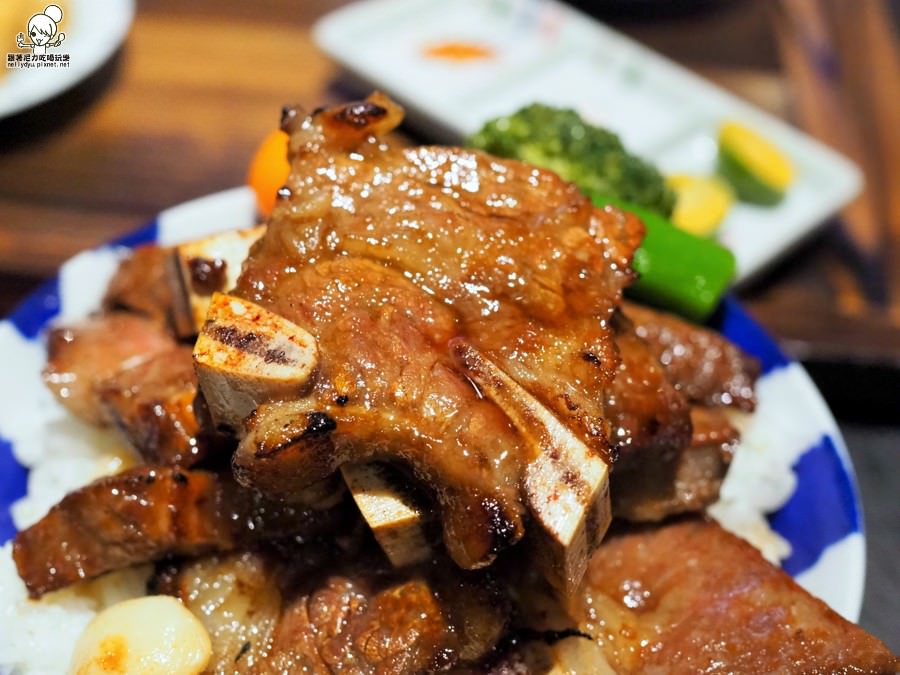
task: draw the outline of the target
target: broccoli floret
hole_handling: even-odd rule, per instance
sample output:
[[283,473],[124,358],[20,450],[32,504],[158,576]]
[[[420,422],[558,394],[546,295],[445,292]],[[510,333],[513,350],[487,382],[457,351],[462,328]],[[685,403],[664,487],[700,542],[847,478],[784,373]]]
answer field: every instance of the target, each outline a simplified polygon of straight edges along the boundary
[[587,124],[574,110],[555,108],[541,104],[532,104],[511,115],[497,118],[486,123],[482,129],[468,139],[468,145],[499,156],[518,159],[552,170],[565,179],[573,182],[588,194],[603,195],[635,204],[655,211],[667,217],[671,215],[675,199],[674,193],[666,186],[663,176],[652,165],[628,153],[615,133]]

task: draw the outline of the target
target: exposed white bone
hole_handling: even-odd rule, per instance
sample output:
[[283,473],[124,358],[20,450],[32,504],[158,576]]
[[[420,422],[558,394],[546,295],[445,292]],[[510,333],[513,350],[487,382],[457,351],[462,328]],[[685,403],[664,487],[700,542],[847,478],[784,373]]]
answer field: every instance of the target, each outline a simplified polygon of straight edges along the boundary
[[379,544],[394,567],[401,567],[426,560],[431,557],[433,552],[426,539],[423,531],[424,515],[420,507],[385,475],[385,468],[376,464],[346,464],[341,467],[342,475],[357,505]]
[[241,271],[242,265],[251,247],[265,233],[266,225],[261,225],[248,229],[229,231],[174,247],[169,266],[169,277],[173,292],[173,321],[179,337],[189,337],[198,333],[205,320],[212,292],[199,286],[193,277],[192,268],[199,262],[224,265],[222,272],[222,283],[212,291],[226,292],[234,288]]
[[318,363],[318,350],[314,337],[292,322],[249,301],[221,293],[214,293],[210,299],[206,320],[195,344],[193,355],[200,388],[215,424],[237,430],[245,418],[262,403],[300,395]]
[[536,452],[536,458],[527,466],[525,480],[526,498],[529,509],[540,527],[541,541],[536,542],[536,553],[540,558],[547,579],[564,594],[572,595],[580,583],[590,554],[602,540],[611,520],[609,489],[609,469],[603,459],[593,452],[543,405],[495,364],[466,342],[458,341],[453,345],[454,355],[464,371],[486,396],[500,406]]

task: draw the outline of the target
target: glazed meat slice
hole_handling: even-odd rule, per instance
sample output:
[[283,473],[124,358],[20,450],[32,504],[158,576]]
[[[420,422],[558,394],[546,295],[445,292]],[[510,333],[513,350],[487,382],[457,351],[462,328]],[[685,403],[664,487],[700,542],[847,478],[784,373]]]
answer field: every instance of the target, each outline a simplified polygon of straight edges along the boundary
[[453,336],[458,326],[450,309],[415,288],[404,276],[370,261],[343,258],[300,269],[279,283],[279,298],[290,298],[293,319],[315,331],[320,353],[316,384],[305,398],[260,407],[250,421],[250,431],[235,455],[234,466],[237,479],[270,492],[289,494],[328,475],[347,460],[388,459],[405,462],[425,483],[434,487],[444,515],[444,540],[458,563],[469,568],[491,559],[500,548],[516,541],[523,534],[517,483],[525,448],[501,410],[481,398],[466,379],[455,371],[446,350],[437,348]]
[[451,342],[463,340],[564,420],[595,456],[609,462],[602,391],[615,372],[618,358],[609,323],[624,286],[631,280],[630,258],[644,231],[639,221],[614,209],[598,210],[574,187],[548,171],[452,147],[395,148],[376,137],[400,122],[399,109],[383,97],[320,111],[305,119],[299,111],[287,110],[285,128],[291,132],[292,174],[263,236],[253,247],[233,293],[301,327],[316,337],[320,362],[308,389],[293,400],[260,408],[234,460],[239,481],[265,489],[293,491],[349,459],[401,461],[437,492],[444,524],[444,540],[457,563],[469,569],[489,563],[499,550],[521,538],[522,472],[535,455],[494,403],[485,400],[459,361],[448,359]]
[[670,381],[666,372],[653,352],[625,317],[616,316],[616,343],[621,359],[614,378],[605,390],[605,411],[611,428],[610,435],[618,456],[615,471],[624,471],[650,463],[673,465],[682,450],[690,444],[692,432],[689,403]]
[[32,597],[120,568],[154,560],[170,555],[197,555],[212,551],[226,551],[267,539],[310,536],[337,527],[340,510],[320,511],[283,504],[237,486],[229,479],[212,473],[157,467],[141,467],[101,479],[69,494],[35,525],[19,533],[15,538],[13,554],[19,573]]
[[[712,494],[698,489],[699,465],[709,463],[709,458],[701,458],[699,453],[691,449],[692,431],[691,411],[688,402],[669,380],[666,372],[648,346],[625,317],[617,315],[614,321],[617,345],[621,359],[616,375],[605,391],[605,406],[611,430],[610,435],[618,455],[611,479],[611,489],[614,516],[631,520],[657,520],[673,513],[702,509],[717,496],[717,488]],[[716,456],[715,465],[721,481],[725,466]]]
[[172,304],[172,295],[167,273],[167,259],[170,255],[170,249],[153,245],[144,245],[133,250],[127,257],[122,260],[114,276],[110,281],[103,301],[104,307],[107,311],[125,310],[137,313],[153,320],[162,327],[168,328]]
[[334,561],[350,557],[333,548],[317,544],[291,548],[290,555],[248,552],[215,556],[168,567],[158,577],[157,590],[180,598],[205,626],[211,637],[213,655],[206,672],[220,673],[349,672],[412,673],[444,669],[454,663],[478,661],[495,646],[506,624],[507,606],[491,588],[478,580],[462,578],[450,568],[412,569],[398,574],[381,557],[355,551],[355,564]]
[[115,312],[92,317],[74,325],[55,328],[48,335],[48,359],[43,374],[43,379],[59,401],[74,414],[92,424],[105,425],[111,422],[102,404],[97,389],[98,385],[122,369],[135,366],[161,352],[171,350],[175,345],[173,338],[151,319],[124,312]]
[[630,258],[644,231],[639,221],[616,210],[597,210],[575,187],[548,171],[471,151],[440,147],[396,148],[370,137],[398,124],[401,114],[391,102],[376,96],[365,102],[319,111],[304,122],[300,111],[288,111],[286,127],[292,134],[292,174],[287,187],[292,196],[277,207],[262,243],[253,250],[238,286],[238,294],[292,320],[298,318],[281,286],[306,260],[323,261],[340,255],[369,259],[401,272],[422,292],[451,307],[459,323],[458,332],[557,413],[568,420],[600,454],[608,450],[603,436],[602,403],[596,393],[614,372],[616,356],[607,322],[630,276]]
[[210,451],[226,444],[219,435],[201,429],[194,412],[194,403],[197,387],[190,346],[176,346],[152,356],[131,367],[126,367],[97,385],[97,391],[107,415],[149,465],[157,465],[191,467],[202,461]]
[[689,410],[692,433],[689,445],[667,462],[642,462],[618,468],[612,483],[613,503],[616,516],[633,521],[658,521],[672,515],[701,511],[715,502],[726,474],[739,434],[721,409],[693,407]]
[[693,403],[708,406],[732,406],[742,410],[752,411],[756,403],[754,385],[760,371],[759,363],[721,335],[709,329],[701,327],[669,314],[631,303],[625,303],[624,312],[634,323],[637,334],[645,340],[664,367],[671,381]]
[[607,658],[616,673],[801,673],[894,673],[900,664],[881,642],[847,621],[799,587],[787,574],[765,561],[753,547],[711,522],[692,520],[610,537],[592,557],[581,594],[572,611],[581,629],[590,634],[602,645]]

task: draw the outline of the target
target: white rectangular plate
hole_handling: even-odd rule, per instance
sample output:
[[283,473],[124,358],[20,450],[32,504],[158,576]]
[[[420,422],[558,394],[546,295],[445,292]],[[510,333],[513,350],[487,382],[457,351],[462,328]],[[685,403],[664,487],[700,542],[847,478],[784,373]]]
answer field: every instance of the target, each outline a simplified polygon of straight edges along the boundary
[[[859,193],[863,182],[858,168],[833,150],[576,10],[553,0],[363,0],[331,13],[316,24],[314,35],[321,48],[359,79],[392,95],[406,107],[410,118],[443,142],[457,143],[480,128],[485,121],[534,102],[575,108],[586,120],[618,132],[628,149],[648,159],[666,173],[711,174],[715,169],[717,129],[724,119],[741,121],[773,141],[791,157],[798,174],[785,199],[775,208],[738,204],[729,212],[718,233],[720,241],[734,251],[738,264],[738,281],[744,281],[790,249]],[[488,56],[467,60],[436,58],[427,54],[428,48],[456,43],[483,47]]]

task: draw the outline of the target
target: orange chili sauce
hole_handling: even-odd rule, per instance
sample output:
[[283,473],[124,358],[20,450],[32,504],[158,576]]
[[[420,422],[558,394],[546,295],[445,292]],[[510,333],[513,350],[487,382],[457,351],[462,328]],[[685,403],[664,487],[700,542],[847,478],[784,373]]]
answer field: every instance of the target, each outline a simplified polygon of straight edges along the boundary
[[426,46],[423,51],[424,55],[429,58],[460,62],[489,59],[494,56],[493,50],[485,46],[471,43],[459,42],[445,42]]

